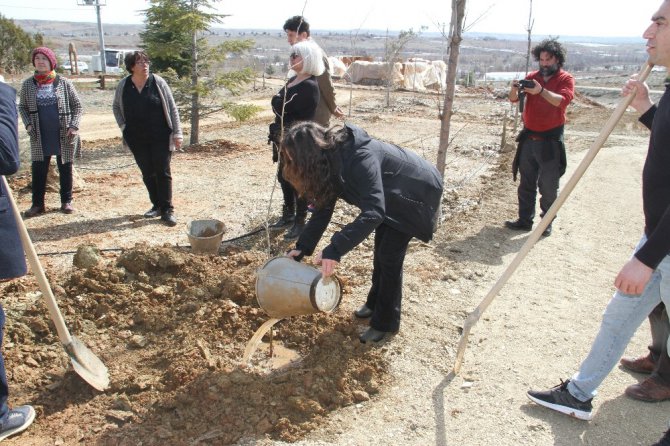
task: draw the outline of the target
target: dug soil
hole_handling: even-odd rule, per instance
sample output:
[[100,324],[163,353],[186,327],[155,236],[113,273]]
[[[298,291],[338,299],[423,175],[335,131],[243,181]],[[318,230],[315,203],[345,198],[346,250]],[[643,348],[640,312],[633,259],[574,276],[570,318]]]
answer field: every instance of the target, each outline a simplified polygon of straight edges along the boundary
[[[451,372],[464,319],[496,282],[529,235],[504,229],[503,220],[516,217],[516,194],[510,171],[514,109],[506,102],[504,89],[472,88],[458,91],[446,167],[442,222],[431,243],[411,242],[404,273],[403,323],[399,333],[379,345],[367,346],[357,341],[367,322],[355,319],[351,312],[365,300],[372,264],[372,236],[344,258],[337,273],[343,285],[343,301],[336,311],[288,318],[279,322],[247,364],[241,361],[248,340],[269,317],[258,305],[255,294],[256,273],[267,260],[291,248],[281,232],[267,232],[263,226],[277,217],[282,202],[267,141],[268,103],[277,86],[248,92],[246,100],[266,106],[262,114],[250,122],[208,121],[200,132],[205,141],[176,153],[173,159],[174,203],[179,224],[172,229],[141,215],[151,206],[133,158],[122,148],[111,112],[112,91],[82,91],[86,112],[82,128],[84,148],[76,163],[75,215],[60,214],[57,191],[47,193],[47,214],[25,221],[70,330],[107,365],[112,383],[104,393],[94,390],[71,369],[33,275],[0,285],[6,316],[4,347],[12,404],[34,404],[38,415],[31,429],[5,442],[10,445],[263,445],[293,443],[304,445],[649,445],[667,428],[669,403],[647,404],[623,397],[623,388],[644,378],[615,369],[600,389],[593,422],[578,421],[536,406],[525,398],[528,388],[547,388],[570,376],[587,352],[618,272],[642,232],[640,173],[649,136],[632,111],[626,114],[557,217],[552,235],[539,241],[471,333],[463,367],[457,376]],[[438,94],[394,92],[387,107],[383,90],[357,88],[351,92],[341,85],[337,96],[350,116],[345,120],[365,128],[371,135],[413,150],[435,163],[439,141]],[[592,144],[611,113],[616,97],[596,102],[580,94],[570,107],[566,135],[569,167],[564,183]],[[191,252],[185,228],[188,221],[211,218],[225,222],[224,240],[217,254],[202,255]],[[30,206],[29,173],[22,172],[9,179],[22,210]],[[356,209],[340,204],[322,243],[356,215]],[[629,354],[643,354],[649,337],[645,322],[629,347]],[[507,142],[501,151],[503,122],[508,128]]]

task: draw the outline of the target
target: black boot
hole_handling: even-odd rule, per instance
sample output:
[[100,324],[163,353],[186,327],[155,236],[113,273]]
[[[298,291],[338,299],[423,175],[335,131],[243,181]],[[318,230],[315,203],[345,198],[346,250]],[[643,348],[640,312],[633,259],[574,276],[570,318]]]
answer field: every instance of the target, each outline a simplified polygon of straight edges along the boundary
[[296,239],[300,236],[304,229],[305,225],[306,216],[302,215],[300,216],[296,216],[294,223],[284,236],[284,240],[291,240]]
[[273,229],[282,229],[289,226],[295,221],[295,214],[292,207],[284,205],[282,207],[282,215],[280,219],[274,223],[268,226]]

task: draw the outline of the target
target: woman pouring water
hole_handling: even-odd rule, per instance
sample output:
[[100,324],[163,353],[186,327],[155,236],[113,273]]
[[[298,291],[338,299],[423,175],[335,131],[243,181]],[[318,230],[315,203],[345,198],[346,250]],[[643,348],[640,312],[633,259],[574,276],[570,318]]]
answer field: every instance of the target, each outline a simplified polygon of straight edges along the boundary
[[379,342],[388,334],[396,333],[400,327],[403,264],[409,242],[413,236],[426,242],[431,239],[436,227],[443,185],[441,176],[435,167],[413,152],[370,137],[363,129],[350,124],[328,130],[313,122],[304,122],[295,125],[287,132],[282,142],[283,174],[301,196],[313,203],[316,209],[289,255],[299,260],[305,255],[312,255],[332,216],[336,202],[340,198],[360,209],[359,215],[350,223],[334,234],[329,243],[314,259],[326,277],[334,273],[342,257],[375,232],[372,282],[366,303],[353,313],[360,318],[370,318],[370,326],[360,337],[361,342]]

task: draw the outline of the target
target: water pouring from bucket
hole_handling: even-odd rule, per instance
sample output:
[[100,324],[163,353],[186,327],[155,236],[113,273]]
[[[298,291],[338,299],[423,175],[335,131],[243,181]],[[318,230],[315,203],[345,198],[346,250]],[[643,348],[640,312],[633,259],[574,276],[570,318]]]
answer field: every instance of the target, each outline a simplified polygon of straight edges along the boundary
[[324,279],[320,271],[310,266],[296,261],[289,257],[282,256],[273,258],[264,264],[257,274],[256,287],[256,296],[260,307],[272,318],[282,318],[319,312],[331,312],[337,308],[341,299],[341,288],[339,280],[333,276]]
[[334,311],[341,301],[341,286],[339,280],[334,276],[323,278],[320,271],[310,266],[296,261],[292,257],[281,256],[272,259],[265,263],[258,272],[256,282],[256,295],[259,306],[271,317],[255,333],[248,343],[241,363],[246,364],[258,347],[264,335],[278,322],[283,318],[320,312],[328,313]]

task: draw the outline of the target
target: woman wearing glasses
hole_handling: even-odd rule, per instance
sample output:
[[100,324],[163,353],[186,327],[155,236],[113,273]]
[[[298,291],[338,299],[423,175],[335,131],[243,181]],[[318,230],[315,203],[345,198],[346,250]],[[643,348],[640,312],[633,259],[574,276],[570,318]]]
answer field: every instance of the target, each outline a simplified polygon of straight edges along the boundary
[[119,81],[113,103],[113,110],[115,118],[122,131],[124,146],[128,147],[133,154],[140,170],[152,204],[152,208],[143,215],[147,218],[159,217],[168,226],[176,226],[176,220],[172,203],[172,180],[170,166],[173,151],[180,148],[183,140],[179,114],[170,88],[163,78],[149,72],[150,59],[144,51],[136,51],[126,55],[124,60],[127,71],[132,74]]
[[318,103],[320,94],[316,77],[324,72],[325,68],[320,48],[315,44],[309,41],[303,41],[293,44],[290,55],[290,67],[296,75],[289,78],[287,84],[272,98],[271,103],[275,117],[275,121],[270,127],[269,139],[273,145],[273,161],[279,161],[277,177],[282,189],[284,201],[281,218],[270,228],[284,228],[292,223],[291,227],[284,237],[287,240],[295,239],[300,235],[305,225],[307,210],[307,201],[303,198],[299,197],[292,185],[284,179],[282,172],[283,163],[279,156],[278,148],[282,136],[296,122],[313,120]]

